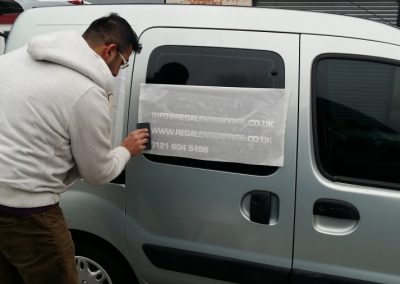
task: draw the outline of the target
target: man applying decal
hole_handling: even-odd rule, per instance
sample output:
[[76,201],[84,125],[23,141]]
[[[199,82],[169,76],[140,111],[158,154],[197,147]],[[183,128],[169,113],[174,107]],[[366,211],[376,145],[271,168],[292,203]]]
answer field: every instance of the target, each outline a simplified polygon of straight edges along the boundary
[[74,256],[74,246],[58,202],[61,194],[80,176],[92,185],[107,183],[119,175],[132,155],[137,155],[143,150],[148,139],[148,132],[144,129],[132,131],[119,147],[111,148],[111,123],[112,109],[109,99],[113,83],[113,76],[117,76],[121,68],[125,68],[132,52],[140,52],[141,46],[135,33],[127,21],[116,14],[112,14],[94,21],[82,36],[74,31],[57,32],[32,38],[26,46],[0,57],[0,263],[0,283],[9,284],[19,283],[32,284],[56,283],[61,284],[78,284]]

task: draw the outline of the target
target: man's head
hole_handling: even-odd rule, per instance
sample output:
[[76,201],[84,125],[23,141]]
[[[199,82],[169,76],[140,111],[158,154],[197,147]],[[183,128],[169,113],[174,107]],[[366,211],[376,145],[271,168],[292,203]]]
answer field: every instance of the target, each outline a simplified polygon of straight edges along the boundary
[[87,30],[84,32],[83,37],[92,49],[102,57],[108,66],[114,77],[117,76],[120,69],[121,68],[127,67],[127,62],[132,52],[140,53],[141,45],[138,41],[138,37],[127,21],[116,14],[114,12],[108,16],[100,18],[91,23]]

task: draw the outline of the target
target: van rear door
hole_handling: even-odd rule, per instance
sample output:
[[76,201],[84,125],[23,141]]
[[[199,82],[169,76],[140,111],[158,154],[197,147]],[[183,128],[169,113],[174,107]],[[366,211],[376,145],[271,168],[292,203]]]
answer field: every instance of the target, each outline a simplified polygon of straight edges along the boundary
[[[283,167],[275,167],[216,162],[145,154],[131,160],[126,169],[127,202],[126,244],[139,276],[149,283],[221,283],[225,281],[233,283],[288,283],[292,260],[296,164],[299,51],[299,36],[295,34],[218,30],[163,28],[155,28],[145,31],[140,38],[144,50],[136,56],[132,84],[132,94],[130,104],[129,131],[136,128],[140,86],[143,82],[152,83],[177,84],[212,86],[270,88],[290,88],[289,112],[287,117]],[[269,199],[268,211],[264,205],[255,209],[261,216],[260,221],[251,221],[250,202]],[[176,68],[160,76],[161,68],[172,63],[185,66],[186,72]],[[262,218],[266,217],[268,224],[264,224]]]

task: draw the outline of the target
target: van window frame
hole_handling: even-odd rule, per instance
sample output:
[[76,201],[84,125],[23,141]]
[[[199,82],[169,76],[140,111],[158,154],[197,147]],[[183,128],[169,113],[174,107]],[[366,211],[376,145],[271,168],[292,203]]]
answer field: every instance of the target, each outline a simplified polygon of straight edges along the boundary
[[312,138],[313,140],[315,161],[318,169],[321,174],[330,181],[365,186],[384,188],[389,189],[400,190],[400,184],[389,182],[342,176],[333,176],[326,171],[322,163],[318,136],[317,99],[317,66],[320,61],[324,59],[354,60],[359,61],[378,63],[396,65],[400,68],[400,61],[393,59],[374,56],[346,53],[325,53],[317,56],[312,62],[311,81],[311,94],[312,132]]

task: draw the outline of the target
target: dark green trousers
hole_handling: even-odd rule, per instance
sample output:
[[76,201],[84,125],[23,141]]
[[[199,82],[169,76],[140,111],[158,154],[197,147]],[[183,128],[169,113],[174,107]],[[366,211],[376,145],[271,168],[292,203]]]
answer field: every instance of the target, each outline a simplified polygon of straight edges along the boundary
[[75,253],[74,246],[61,209],[58,205],[49,210],[25,216],[21,216],[5,213],[0,213],[0,284],[78,284],[77,272],[74,257]]

